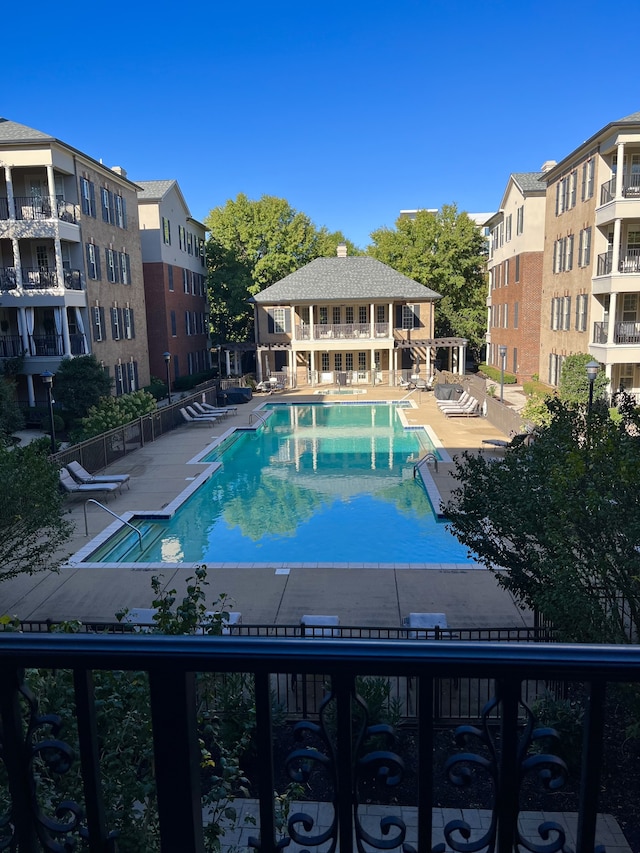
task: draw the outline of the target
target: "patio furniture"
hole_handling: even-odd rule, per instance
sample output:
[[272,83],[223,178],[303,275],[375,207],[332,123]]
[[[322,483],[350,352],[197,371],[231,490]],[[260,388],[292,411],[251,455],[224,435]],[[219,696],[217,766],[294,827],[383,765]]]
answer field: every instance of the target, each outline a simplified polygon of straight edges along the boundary
[[122,483],[110,482],[105,482],[90,484],[82,484],[75,481],[67,469],[63,468],[59,473],[60,484],[64,491],[69,494],[90,497],[94,495],[102,493],[106,495],[116,493],[121,489]]
[[206,417],[205,416],[195,417],[188,413],[185,408],[181,408],[180,412],[184,420],[188,423],[193,425],[210,426],[216,422],[217,418],[212,416]]
[[99,475],[91,475],[78,461],[73,461],[67,464],[66,468],[72,475],[75,480],[82,484],[118,483],[122,484],[126,484],[128,489],[130,488],[129,481],[131,476],[127,474]]

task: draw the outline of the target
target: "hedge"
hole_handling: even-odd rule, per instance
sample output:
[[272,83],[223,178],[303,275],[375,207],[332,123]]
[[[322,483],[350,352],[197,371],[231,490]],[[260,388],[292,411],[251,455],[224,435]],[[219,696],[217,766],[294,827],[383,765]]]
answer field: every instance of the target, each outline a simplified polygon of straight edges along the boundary
[[[494,381],[501,382],[502,371],[498,368],[484,364],[479,364],[479,372],[483,374],[488,378]],[[517,377],[513,374],[504,371],[504,384],[517,384]]]

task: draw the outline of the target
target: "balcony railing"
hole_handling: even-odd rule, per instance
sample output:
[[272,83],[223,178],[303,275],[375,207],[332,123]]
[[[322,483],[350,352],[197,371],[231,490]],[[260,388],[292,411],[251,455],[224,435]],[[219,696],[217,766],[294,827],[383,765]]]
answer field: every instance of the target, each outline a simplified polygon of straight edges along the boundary
[[12,207],[7,197],[0,198],[0,220],[7,220],[11,218],[18,220],[29,220],[33,221],[57,218],[66,222],[78,223],[79,208],[77,204],[54,197],[44,196],[40,197],[14,197]]
[[612,254],[611,251],[597,255],[597,276],[609,275],[612,270]]
[[8,291],[16,289],[17,285],[16,271],[15,268],[9,267],[0,267],[0,291]]
[[607,323],[603,322],[594,322],[593,340],[594,344],[606,344],[608,341],[608,332]]
[[[38,289],[42,290],[54,288],[58,288],[60,284],[56,270],[52,269],[43,269],[26,267],[22,267],[22,287],[29,290]],[[71,269],[65,269],[63,272],[63,285],[65,289],[74,290],[83,290],[83,276],[81,270]]]
[[20,335],[12,335],[0,334],[0,358],[15,358],[20,357],[26,352]]
[[64,353],[64,349],[62,335],[50,333],[48,334],[35,334],[29,337],[30,349],[30,355],[35,356],[62,356]]
[[[640,174],[625,174],[623,177],[622,196],[625,198],[640,198]],[[603,205],[611,201],[615,198],[616,188],[616,177],[601,185],[600,205]]]
[[[371,338],[371,325],[367,323],[351,323],[349,324],[314,324],[314,339],[320,340],[333,339],[341,339],[350,340],[362,338]],[[301,324],[295,326],[295,340],[311,340],[311,326]],[[389,324],[385,322],[376,322],[374,326],[374,338],[387,338],[389,334]]]
[[[452,847],[459,850],[489,849],[504,853],[518,849],[558,851],[567,847],[560,823],[519,826],[520,798],[526,782],[534,777],[548,790],[560,789],[568,774],[567,764],[548,746],[558,738],[553,730],[537,727],[532,711],[523,705],[522,686],[525,681],[564,679],[582,684],[585,691],[576,850],[594,851],[606,717],[606,683],[640,684],[640,647],[538,644],[310,639],[193,636],[28,634],[0,634],[0,698],[4,799],[11,811],[3,821],[3,846],[26,853],[42,849],[69,849],[83,835],[91,851],[113,851],[115,842],[108,821],[101,779],[114,756],[102,756],[97,726],[120,696],[95,699],[93,670],[148,673],[148,715],[153,729],[153,779],[155,794],[143,808],[157,807],[161,850],[204,853],[201,776],[202,688],[205,673],[246,673],[248,698],[255,710],[255,741],[259,759],[252,793],[259,798],[259,820],[248,848],[275,853],[293,841],[307,850],[397,849],[409,853]],[[432,696],[439,678],[494,678],[496,688],[478,726],[462,726],[443,772],[460,787],[475,777],[488,780],[492,820],[484,827],[473,827],[458,818],[439,828],[432,820],[434,723]],[[326,695],[317,721],[303,720],[293,729],[297,743],[283,762],[290,778],[304,785],[323,773],[329,817],[327,829],[319,831],[317,814],[304,803],[279,826],[276,813],[272,715],[272,678],[303,674],[311,678],[325,677]],[[371,725],[368,706],[356,693],[357,676],[385,678],[391,674],[410,679],[417,711],[417,750],[402,757],[390,725]],[[72,671],[76,697],[65,721],[49,703],[44,715],[25,681],[26,668]],[[77,733],[78,760],[84,785],[84,808],[65,793],[41,795],[39,779],[76,772],[73,751],[60,738],[61,725]],[[393,793],[408,770],[417,777],[417,822],[406,824]],[[375,779],[392,797],[379,824],[366,823],[366,799]],[[215,696],[207,695],[207,714],[216,714]],[[142,758],[133,751],[127,757],[137,768]]]
[[[619,344],[640,345],[640,322],[628,321],[615,322],[614,329],[614,343]],[[608,344],[608,334],[607,323],[603,322],[596,322],[594,325],[594,335],[593,340],[594,344]]]
[[[625,274],[635,274],[640,273],[640,248],[626,248],[622,252],[618,264],[618,272]],[[598,255],[597,262],[597,275],[600,276],[610,275],[613,268],[612,252],[610,251]]]

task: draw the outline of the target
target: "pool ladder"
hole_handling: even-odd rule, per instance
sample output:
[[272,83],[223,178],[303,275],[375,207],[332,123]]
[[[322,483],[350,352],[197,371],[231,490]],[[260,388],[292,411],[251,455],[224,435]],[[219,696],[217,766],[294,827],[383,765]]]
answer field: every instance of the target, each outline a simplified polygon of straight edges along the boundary
[[432,452],[428,452],[416,462],[413,469],[413,476],[415,480],[417,472],[423,463],[433,462],[435,470],[437,474],[438,468],[438,461],[436,455]]
[[90,503],[94,504],[101,508],[125,525],[131,528],[137,533],[141,550],[143,550],[142,533],[139,529],[129,522],[95,499],[88,499],[84,505],[85,535],[89,535],[88,530],[87,505]]
[[265,424],[268,417],[267,413],[254,412],[250,412],[248,422],[250,426],[253,422],[253,417],[257,418],[260,422],[261,426]]

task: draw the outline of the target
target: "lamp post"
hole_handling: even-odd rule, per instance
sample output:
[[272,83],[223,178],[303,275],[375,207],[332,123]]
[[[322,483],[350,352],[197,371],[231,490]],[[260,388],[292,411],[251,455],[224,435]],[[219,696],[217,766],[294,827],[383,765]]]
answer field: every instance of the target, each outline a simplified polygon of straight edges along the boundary
[[501,373],[500,396],[500,402],[503,403],[504,385],[504,378],[505,364],[507,352],[507,345],[500,345],[498,349],[501,361]]
[[600,368],[600,364],[593,360],[586,364],[586,371],[589,382],[588,415],[590,415],[592,409],[593,399],[594,383]]
[[168,390],[168,405],[171,405],[172,401],[171,392],[170,367],[171,354],[166,351],[163,355],[166,367],[166,374]]
[[50,425],[51,454],[56,454],[56,448],[55,429],[52,392],[53,378],[54,374],[49,371],[44,371],[40,375],[47,391]]
[[221,351],[222,347],[219,343],[216,348],[217,350],[218,372],[218,377],[219,381],[222,377],[221,376]]

